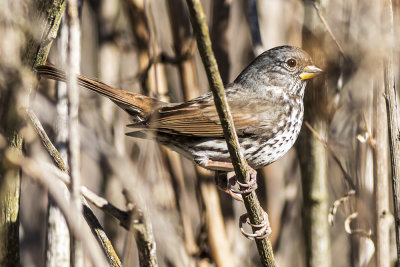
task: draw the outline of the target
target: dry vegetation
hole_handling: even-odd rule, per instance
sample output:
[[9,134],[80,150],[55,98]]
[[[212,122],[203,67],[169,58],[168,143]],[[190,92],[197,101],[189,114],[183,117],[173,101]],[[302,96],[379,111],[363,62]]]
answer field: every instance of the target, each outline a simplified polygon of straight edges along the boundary
[[[186,0],[80,0],[79,27],[73,26],[74,12],[67,12],[59,27],[47,22],[50,14],[63,14],[63,1],[3,0],[0,4],[0,158],[2,163],[0,171],[0,265],[11,266],[52,266],[70,266],[69,231],[75,237],[74,244],[84,252],[83,265],[79,265],[79,252],[72,257],[76,266],[140,266],[191,266],[261,266],[256,244],[242,236],[238,227],[238,219],[245,211],[244,205],[216,189],[213,174],[203,169],[152,141],[127,137],[129,117],[109,100],[79,88],[79,128],[69,116],[66,85],[43,79],[36,85],[33,66],[43,64],[50,48],[49,61],[72,72],[78,72],[115,87],[156,97],[164,101],[179,102],[193,98],[210,90],[190,23]],[[249,62],[263,50],[286,44],[303,47],[326,72],[308,88],[305,101],[306,122],[295,147],[280,160],[258,171],[258,196],[263,208],[268,212],[272,230],[271,239],[277,266],[395,266],[399,254],[395,220],[400,190],[395,179],[399,168],[397,110],[389,101],[396,101],[395,90],[399,77],[399,28],[400,2],[396,0],[357,1],[353,0],[324,1],[274,0],[203,0],[214,51],[224,83],[232,81]],[[85,197],[82,217],[73,203],[79,201],[79,193]],[[69,194],[69,168],[74,189]]]

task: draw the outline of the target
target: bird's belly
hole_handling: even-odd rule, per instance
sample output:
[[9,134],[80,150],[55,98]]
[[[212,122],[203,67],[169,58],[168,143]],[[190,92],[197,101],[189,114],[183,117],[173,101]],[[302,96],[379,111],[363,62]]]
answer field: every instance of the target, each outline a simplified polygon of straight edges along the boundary
[[[276,133],[273,138],[260,138],[257,145],[253,148],[249,148],[245,150],[245,156],[250,166],[256,169],[263,167],[270,164],[274,162],[283,156],[293,145],[297,139],[298,135],[300,131],[302,122],[302,117],[297,120],[293,121],[286,127]],[[242,146],[245,147],[245,143],[249,141],[244,141]]]
[[[257,169],[265,166],[277,160],[281,157],[292,147],[296,140],[301,127],[301,121],[299,125],[295,125],[277,133],[274,138],[264,139],[261,137],[255,137],[241,138],[240,141],[242,152],[248,163],[252,168]],[[204,167],[208,161],[212,161],[231,162],[230,156],[224,139],[213,140],[208,140],[199,142],[195,144],[190,148],[190,152],[193,156],[194,161],[198,164]]]
[[[283,127],[272,136],[269,133],[268,137],[260,135],[250,137],[240,138],[240,143],[242,152],[248,163],[252,168],[257,169],[265,166],[277,160],[285,154],[294,144],[301,128],[302,118],[292,121],[292,123],[288,123],[287,127]],[[208,161],[231,162],[225,139],[216,139],[204,138],[196,139],[175,140],[171,142],[170,138],[168,142],[163,143],[172,149],[192,160],[201,166],[211,169],[213,169],[206,166]]]

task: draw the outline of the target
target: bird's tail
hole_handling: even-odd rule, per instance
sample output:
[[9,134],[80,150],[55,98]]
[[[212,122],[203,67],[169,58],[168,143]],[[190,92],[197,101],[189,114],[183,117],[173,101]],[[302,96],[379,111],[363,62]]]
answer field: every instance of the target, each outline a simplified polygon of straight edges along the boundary
[[[127,112],[136,118],[135,121],[146,121],[149,117],[152,111],[155,108],[164,104],[164,103],[153,98],[111,87],[105,84],[81,75],[76,75],[77,81],[79,86],[89,89],[109,98],[110,99]],[[66,73],[50,63],[46,61],[46,65],[37,66],[36,71],[40,76],[59,81],[66,82]]]

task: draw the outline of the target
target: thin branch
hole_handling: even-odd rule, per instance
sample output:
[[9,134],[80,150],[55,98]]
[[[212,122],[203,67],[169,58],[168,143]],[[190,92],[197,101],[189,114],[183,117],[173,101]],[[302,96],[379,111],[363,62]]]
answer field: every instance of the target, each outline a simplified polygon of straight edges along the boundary
[[65,196],[63,189],[59,187],[57,183],[53,183],[48,172],[44,171],[40,163],[16,153],[12,150],[8,150],[5,154],[10,163],[20,167],[26,175],[46,188],[62,212],[69,226],[70,230],[76,238],[82,242],[86,249],[91,260],[95,266],[106,266],[104,257],[95,240],[88,230],[90,229],[77,224],[76,216],[77,217],[81,215],[69,207],[71,206],[70,198]]
[[[105,232],[100,223],[89,206],[84,197],[81,198],[81,199],[83,203],[83,214],[87,223],[92,231],[97,237],[101,244],[109,262],[112,267],[122,267],[122,264],[111,242],[107,236]],[[82,192],[82,187],[81,190]]]
[[[150,222],[140,209],[133,205],[129,205],[129,211],[123,211],[114,206],[105,199],[95,194],[85,187],[81,186],[80,191],[83,196],[93,204],[115,218],[120,221],[121,226],[128,230],[132,229],[136,236],[136,240],[139,250],[139,254],[141,262],[150,264],[146,266],[156,266],[157,259],[155,252],[155,242]],[[91,228],[101,243],[110,262],[114,266],[119,266],[120,261],[110,241],[107,237],[104,231],[99,224],[91,219],[95,217],[89,206],[83,202],[84,207],[83,211],[86,220],[93,221],[88,225],[97,225],[95,229]],[[36,131],[41,139],[42,143],[57,165],[60,169],[65,165],[60,156],[59,153],[49,139],[40,122],[32,111],[28,109],[26,111]],[[66,174],[60,174],[62,172],[58,172],[59,174],[55,176],[68,185],[69,181],[69,176]],[[128,198],[130,203],[133,203],[132,198]],[[63,172],[68,174],[68,168]],[[128,195],[126,191],[124,195]]]
[[263,47],[260,29],[258,13],[257,0],[248,0],[247,3],[247,18],[250,30],[252,42],[253,50],[254,54],[257,56],[263,52]]
[[124,189],[123,193],[127,201],[127,205],[132,212],[132,217],[131,222],[130,229],[132,229],[135,236],[135,240],[138,248],[139,260],[140,266],[145,267],[154,267],[158,266],[158,261],[156,251],[156,244],[155,239],[153,234],[152,225],[149,218],[147,214],[142,212],[140,209],[135,208],[133,196],[127,191],[129,190]]
[[391,0],[382,1],[384,6],[383,17],[384,25],[389,27],[388,36],[391,45],[390,49],[386,54],[387,56],[384,61],[383,68],[386,106],[388,122],[389,144],[389,148],[391,164],[391,176],[393,195],[393,202],[396,234],[397,256],[397,262],[400,263],[400,130],[397,98],[396,97],[395,78],[394,73],[393,58],[397,57],[398,53],[394,54],[392,47],[394,47],[394,20],[393,5]]
[[54,40],[57,36],[58,30],[60,25],[61,19],[64,13],[66,6],[66,0],[54,0],[51,6],[48,10],[47,22],[43,34],[40,46],[33,64],[33,68],[38,67],[36,66],[42,65],[46,62],[51,46]]
[[228,32],[229,20],[231,9],[231,0],[220,0],[216,1],[213,1],[212,12],[212,24],[211,28],[212,48],[214,55],[218,63],[219,74],[220,74],[224,84],[230,83],[229,82],[230,63],[229,56],[229,41],[230,41]]
[[[22,120],[19,108],[26,105],[26,101],[21,101],[21,97],[27,97],[32,90],[32,76],[25,71],[26,67],[43,64],[48,53],[47,49],[39,49],[46,45],[51,45],[52,40],[48,39],[46,43],[39,44],[34,33],[41,31],[46,32],[48,28],[58,29],[58,26],[52,27],[52,21],[57,21],[63,12],[52,8],[59,3],[55,1],[27,1],[23,2],[3,1],[1,5],[1,12],[2,21],[0,27],[2,38],[0,46],[1,61],[0,59],[1,79],[0,92],[3,104],[0,113],[0,130],[6,137],[8,147],[15,149],[15,153],[22,153],[22,147],[23,141],[20,130]],[[0,165],[0,182],[1,186],[0,201],[1,210],[0,215],[0,230],[1,234],[0,247],[0,264],[6,266],[19,266],[20,258],[19,232],[20,222],[20,198],[21,194],[20,179],[20,170],[16,168],[10,168],[5,164]],[[28,26],[34,21],[34,29]],[[11,36],[18,36],[18,38],[8,38]],[[22,59],[20,52],[23,52]]]
[[33,126],[35,131],[38,135],[43,145],[53,160],[60,170],[66,173],[69,173],[69,168],[65,165],[63,160],[57,149],[55,147],[50,140],[42,125],[37,117],[34,112],[30,109],[26,109],[26,113],[31,122],[32,126]]
[[[374,214],[375,220],[374,237],[374,241],[376,249],[376,259],[377,267],[390,266],[390,230],[388,217],[390,216],[389,199],[389,193],[390,191],[388,165],[389,161],[388,156],[388,134],[386,105],[384,97],[384,91],[385,91],[382,72],[378,72],[378,78],[374,83],[374,95],[373,99],[374,115],[374,133],[373,137],[368,138],[370,145],[372,140],[374,145],[373,154],[374,190],[374,199],[375,205]],[[383,70],[383,65],[379,63],[379,69]],[[371,135],[368,126],[367,128],[368,134]]]
[[[28,109],[27,108],[26,112],[32,124],[42,143],[60,170],[65,173],[69,175],[69,170],[66,166],[61,157],[58,151],[55,147],[51,142],[44,129],[40,122],[32,110]],[[110,241],[106,236],[104,230],[97,227],[96,233],[99,240],[101,240],[103,247],[107,247],[106,253],[107,257],[110,261],[110,263],[114,262],[118,263],[120,261],[113,248]],[[84,215],[87,220],[93,218],[94,214],[91,210],[89,206],[84,204]],[[116,208],[110,204],[104,206],[109,208],[106,212],[115,217],[118,212],[116,212],[117,208]],[[121,225],[128,225],[125,223],[123,224],[121,219]],[[120,219],[124,218],[121,214]],[[61,175],[56,177],[62,177]],[[94,204],[97,201],[93,201]],[[112,266],[118,266],[117,264]]]
[[306,121],[305,122],[306,127],[312,132],[312,133],[322,144],[324,147],[332,157],[336,163],[337,163],[344,176],[344,177],[349,184],[351,188],[351,189],[355,190],[356,189],[355,185],[352,180],[351,176],[347,173],[344,167],[339,159],[336,155],[328,145],[324,139],[319,135],[317,131],[314,130],[310,124]]
[[[215,105],[219,116],[228,148],[238,181],[244,183],[248,182],[249,178],[249,168],[240,149],[237,135],[233,124],[233,120],[229,110],[224,88],[212,50],[206,19],[200,0],[187,0],[187,2],[191,16],[192,25],[196,34],[199,50],[207,75],[210,86],[214,96]],[[243,198],[245,206],[252,224],[259,224],[263,222],[264,218],[264,212],[261,207],[254,191],[250,193],[243,194]],[[264,266],[275,266],[275,262],[271,243],[268,237],[264,239],[257,239],[256,242],[261,261]]]
[[119,221],[121,226],[122,226],[127,230],[129,231],[130,227],[131,217],[130,213],[132,213],[132,211],[124,211],[116,207],[112,204],[106,199],[99,196],[84,186],[81,186],[80,189],[81,194],[89,201],[98,208],[110,215]]
[[317,3],[315,2],[313,2],[313,5],[321,21],[325,27],[331,37],[334,41],[340,52],[345,59],[347,59],[347,57],[342,47],[333,33],[329,25],[324,17],[320,11],[320,10]]
[[[67,30],[68,34],[67,51],[67,76],[68,115],[68,132],[69,136],[68,145],[68,158],[70,170],[71,180],[70,188],[72,205],[70,209],[76,209],[78,214],[79,214],[82,208],[81,203],[79,190],[81,181],[80,174],[80,146],[79,123],[79,90],[76,78],[76,73],[79,73],[80,61],[80,29],[78,13],[78,0],[67,0]],[[84,258],[81,243],[76,238],[76,236],[71,236],[71,263],[73,267],[82,267]],[[76,218],[78,225],[80,224],[80,217]]]
[[[118,208],[113,205],[106,199],[99,196],[88,188],[84,186],[80,186],[80,194],[86,199],[98,208],[112,216],[116,219],[120,221],[120,223],[125,229],[129,231],[130,219],[130,215],[131,211],[124,211]],[[43,164],[43,166],[47,171],[49,173],[56,177],[66,185],[69,186],[71,181],[70,176],[66,173],[61,171],[57,168],[51,165],[47,165]]]
[[336,215],[337,211],[338,208],[343,204],[348,201],[349,201],[350,197],[355,195],[355,190],[350,190],[346,195],[336,200],[330,208],[329,210],[328,219],[330,226],[333,226],[334,224],[334,219]]
[[393,195],[393,200],[395,223],[396,233],[397,255],[397,259],[400,263],[400,129],[398,111],[398,107],[396,99],[394,79],[392,62],[389,61],[384,63],[384,75],[385,93],[386,107],[388,115],[389,141],[389,145],[391,164],[391,176]]
[[346,233],[350,234],[351,235],[359,235],[364,237],[371,238],[372,232],[370,228],[368,231],[360,228],[352,229],[351,226],[351,222],[356,219],[358,218],[358,212],[354,212],[348,216],[344,222],[344,226]]

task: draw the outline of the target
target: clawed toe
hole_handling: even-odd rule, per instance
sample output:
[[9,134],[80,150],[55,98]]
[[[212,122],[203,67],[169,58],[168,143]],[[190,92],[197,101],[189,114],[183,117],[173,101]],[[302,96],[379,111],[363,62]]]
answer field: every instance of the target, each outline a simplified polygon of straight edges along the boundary
[[238,181],[237,182],[236,176],[232,177],[230,180],[230,184],[235,184],[235,183],[239,185],[239,190],[231,189],[230,189],[233,193],[238,194],[250,193],[251,192],[256,190],[258,186],[257,183],[257,173],[254,169],[250,168],[249,174],[250,172],[250,178],[248,183],[242,183]]
[[[249,182],[245,183],[240,183],[242,182],[237,181],[236,176],[234,176],[229,179],[227,179],[227,174],[226,172],[216,171],[215,176],[215,180],[216,184],[220,190],[227,193],[234,199],[239,201],[243,201],[242,194],[249,193],[256,190],[257,188],[257,173],[254,169],[250,168],[249,171]],[[236,185],[240,188],[236,189],[231,188]]]
[[229,186],[227,188],[223,188],[219,187],[222,191],[228,194],[234,199],[238,201],[239,201],[243,202],[243,198],[242,198],[241,194],[234,192],[233,191]]
[[[248,221],[248,215],[247,213],[242,215],[239,220],[239,227],[242,234],[247,238],[251,240],[258,239],[263,239],[269,236],[272,232],[270,226],[268,216],[266,212],[264,212],[264,217],[263,221],[259,224],[253,224]],[[253,227],[253,233],[247,233],[243,228],[243,224],[246,223]],[[254,229],[259,229],[257,230]]]

